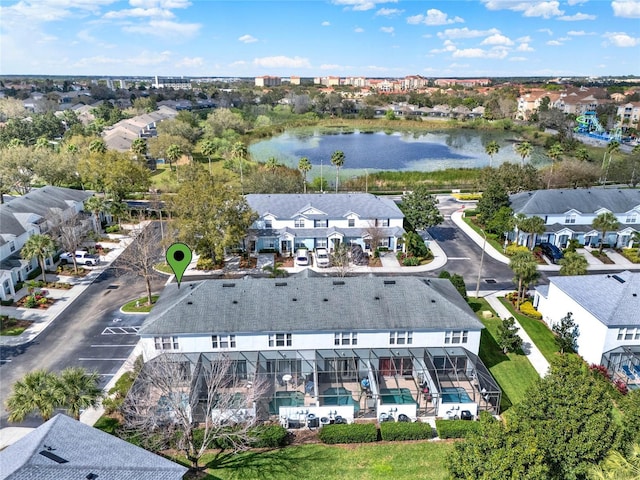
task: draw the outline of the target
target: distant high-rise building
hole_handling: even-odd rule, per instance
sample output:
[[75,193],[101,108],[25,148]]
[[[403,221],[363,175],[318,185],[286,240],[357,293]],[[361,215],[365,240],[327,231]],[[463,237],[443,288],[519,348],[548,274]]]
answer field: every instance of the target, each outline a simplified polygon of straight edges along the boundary
[[277,86],[281,85],[281,78],[276,76],[262,76],[258,77],[255,77],[255,86],[262,87]]
[[191,80],[186,78],[180,77],[163,77],[155,76],[154,84],[153,82],[152,87],[157,89],[162,88],[170,88],[183,90],[192,89]]

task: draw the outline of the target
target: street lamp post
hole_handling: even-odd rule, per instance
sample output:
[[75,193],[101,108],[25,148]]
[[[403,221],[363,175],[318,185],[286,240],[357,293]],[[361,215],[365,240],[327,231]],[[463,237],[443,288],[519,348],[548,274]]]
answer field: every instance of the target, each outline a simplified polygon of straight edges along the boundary
[[479,293],[481,276],[482,272],[485,250],[487,237],[486,239],[486,234],[483,229],[482,231],[483,237],[484,237],[481,256],[480,264],[478,274],[476,289],[475,297],[479,299]]

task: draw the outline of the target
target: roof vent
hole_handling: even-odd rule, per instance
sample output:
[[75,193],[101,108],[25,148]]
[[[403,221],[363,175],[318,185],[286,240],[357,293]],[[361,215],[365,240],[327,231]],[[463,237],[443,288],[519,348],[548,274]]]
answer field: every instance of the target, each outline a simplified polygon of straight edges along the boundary
[[396,283],[396,281],[394,280],[385,280],[383,281],[384,285],[395,285]]
[[617,275],[612,275],[612,279],[613,278],[616,280],[621,283],[625,283],[626,281]]
[[295,302],[297,301],[297,298],[294,297],[293,299],[292,297],[292,301]]
[[191,301],[187,301],[188,306],[189,305],[192,305],[194,303]]
[[323,298],[323,300],[324,302],[328,302],[328,298]]
[[633,297],[637,297],[637,293],[633,293],[632,295]]
[[287,282],[276,282],[275,285],[276,287],[280,287],[287,286]]
[[39,452],[39,454],[48,458],[54,461],[59,464],[69,463],[68,462],[68,460],[62,458],[48,450],[43,450]]
[[94,473],[89,473],[85,478],[88,480],[94,480],[100,476]]
[[223,283],[222,286],[224,288],[231,288],[235,287],[236,284],[234,283]]
[[343,281],[333,281],[333,285],[345,285],[345,282]]
[[435,299],[431,299],[431,303],[436,303],[436,300]]
[[379,296],[375,296],[374,299],[376,300],[380,300],[380,297]]
[[237,304],[239,302],[237,300],[233,300],[232,302],[233,304]]

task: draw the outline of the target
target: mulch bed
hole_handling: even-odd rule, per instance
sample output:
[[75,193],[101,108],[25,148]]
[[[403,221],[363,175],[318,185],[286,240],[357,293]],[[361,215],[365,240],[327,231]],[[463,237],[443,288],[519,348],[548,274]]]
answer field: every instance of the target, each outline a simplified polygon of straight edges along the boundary
[[55,301],[55,299],[51,298],[46,298],[47,301],[46,304],[40,304],[40,303],[35,306],[31,307],[26,307],[25,305],[30,296],[31,295],[28,295],[24,297],[15,302],[13,306],[17,307],[30,308],[39,309],[43,310],[49,308]]

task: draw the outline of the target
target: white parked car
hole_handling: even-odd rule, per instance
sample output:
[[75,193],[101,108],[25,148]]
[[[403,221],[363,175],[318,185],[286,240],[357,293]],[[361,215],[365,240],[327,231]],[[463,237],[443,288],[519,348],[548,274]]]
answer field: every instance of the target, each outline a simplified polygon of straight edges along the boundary
[[308,250],[304,249],[298,249],[296,253],[295,259],[295,263],[299,266],[308,266],[309,264],[309,254]]
[[[86,251],[76,251],[75,254],[76,263],[80,265],[88,265],[94,266],[100,264],[100,256],[92,254]],[[65,252],[60,255],[60,262],[63,264],[69,263],[73,263],[73,258],[74,254],[70,252]]]
[[329,254],[326,248],[317,248],[315,251],[315,256],[316,266],[320,268],[324,268],[329,267],[331,263],[330,260]]

